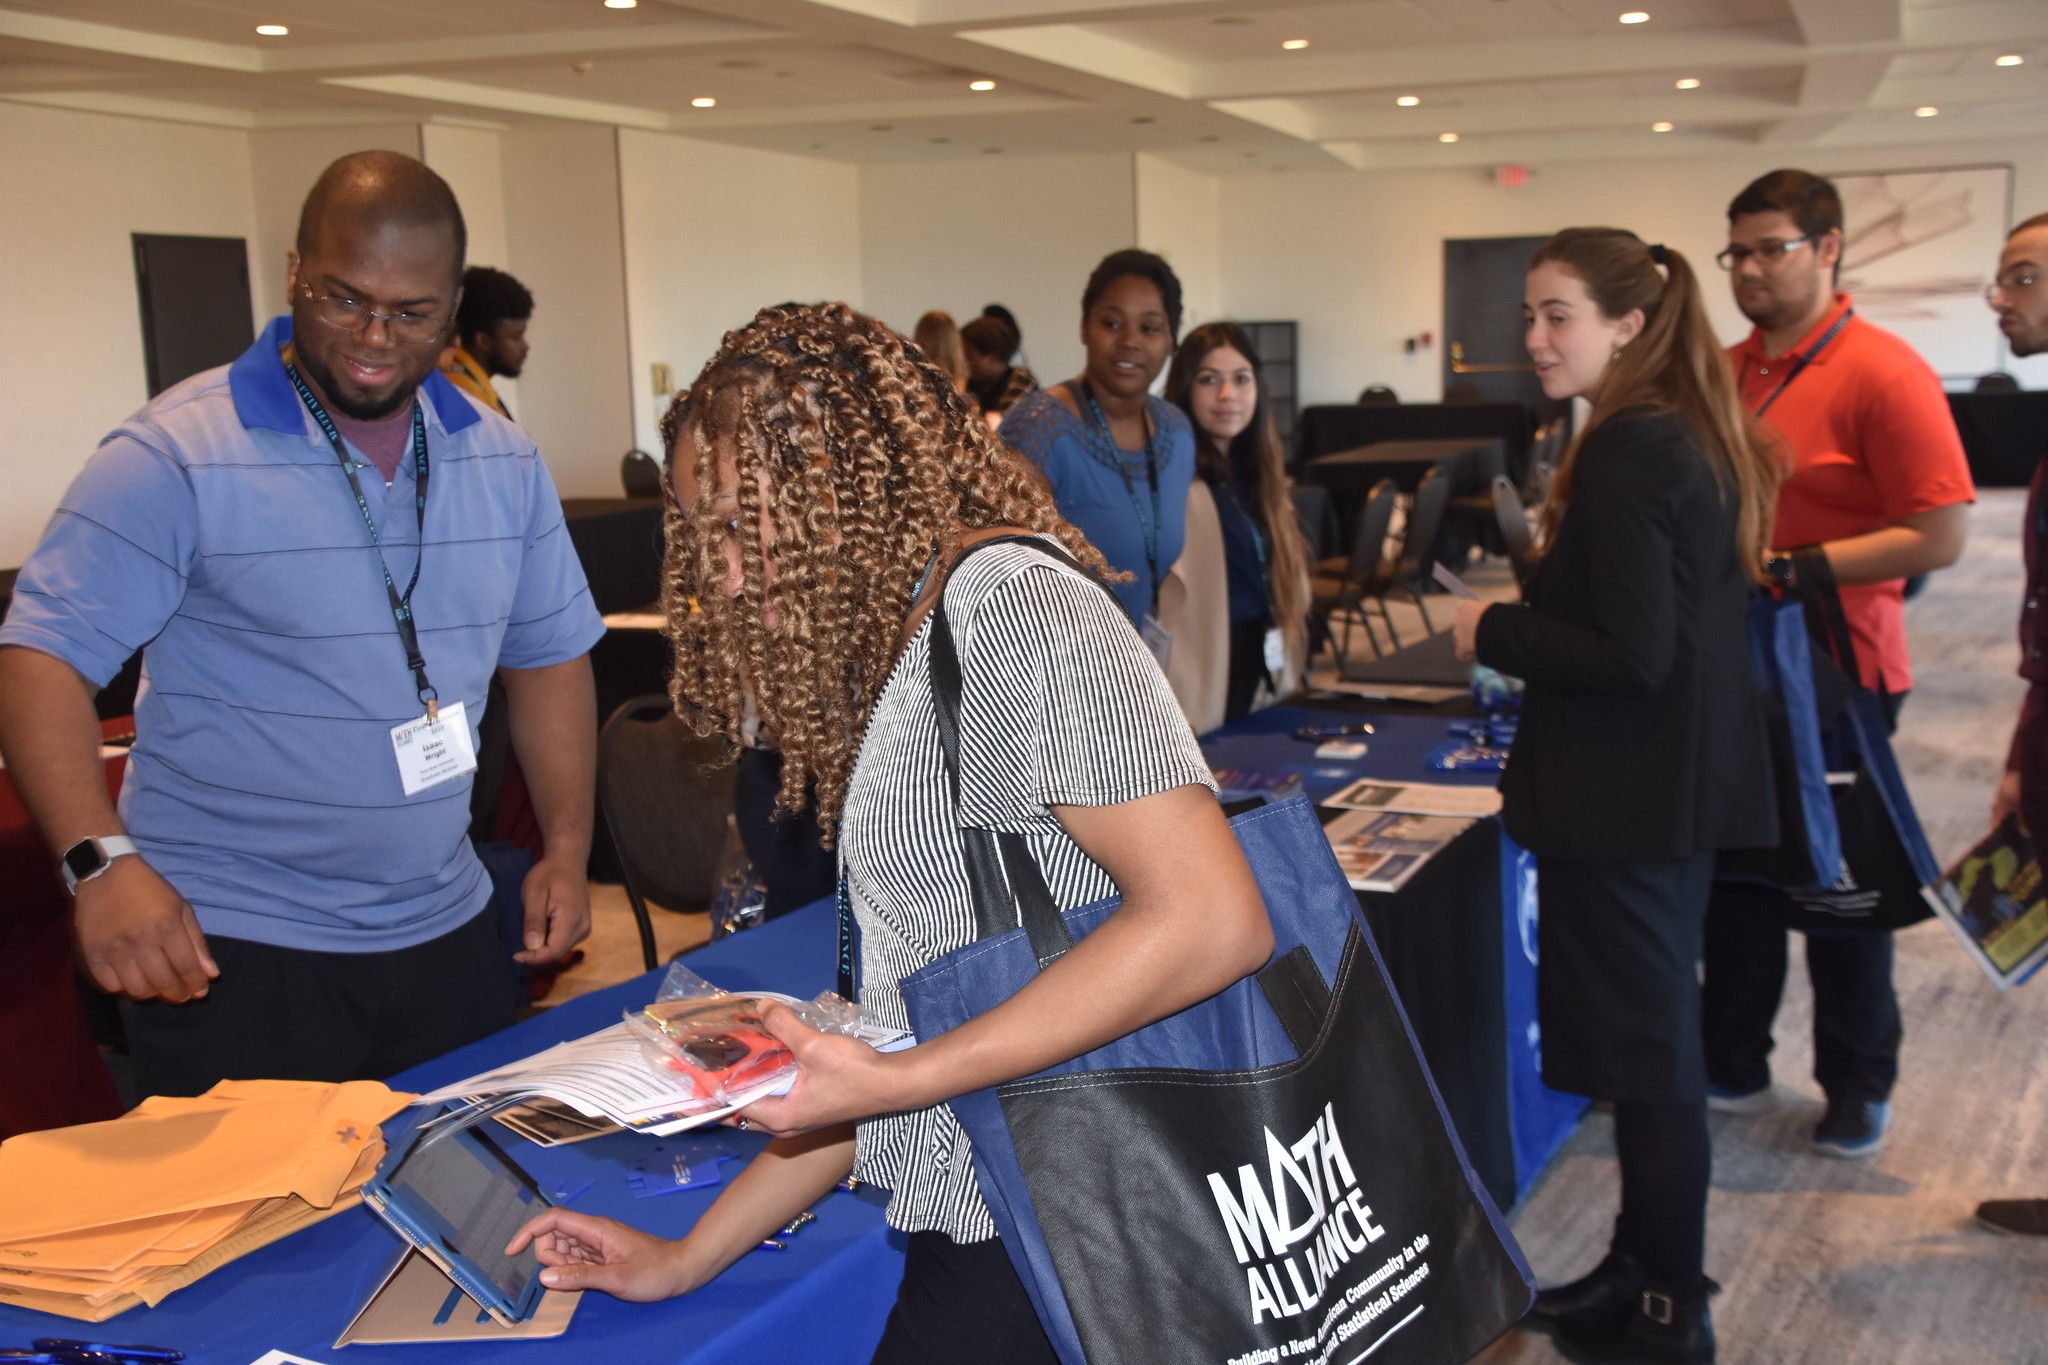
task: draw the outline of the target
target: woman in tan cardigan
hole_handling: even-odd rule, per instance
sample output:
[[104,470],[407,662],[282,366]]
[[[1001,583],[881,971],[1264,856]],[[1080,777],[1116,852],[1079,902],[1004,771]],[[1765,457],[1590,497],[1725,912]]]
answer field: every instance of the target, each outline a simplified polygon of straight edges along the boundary
[[1196,434],[1197,478],[1190,492],[1186,546],[1161,589],[1160,614],[1175,642],[1166,673],[1197,732],[1234,720],[1299,688],[1307,651],[1308,559],[1251,338],[1234,323],[1216,322],[1197,328],[1180,344],[1169,373],[1166,397],[1189,415]]

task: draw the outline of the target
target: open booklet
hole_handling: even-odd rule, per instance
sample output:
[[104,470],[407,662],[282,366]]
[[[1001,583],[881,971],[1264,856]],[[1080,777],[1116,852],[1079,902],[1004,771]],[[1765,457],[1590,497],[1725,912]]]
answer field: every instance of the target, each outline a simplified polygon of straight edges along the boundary
[[1346,810],[1323,827],[1350,885],[1359,891],[1396,892],[1430,859],[1473,823],[1470,818],[1377,810]]
[[2028,979],[2048,956],[2048,894],[2034,841],[2019,830],[2016,819],[2009,816],[1966,853],[1937,881],[1923,889],[1923,894],[1985,975],[2002,991]]
[[1322,801],[1322,805],[1354,809],[1465,817],[1493,816],[1500,811],[1502,802],[1498,788],[1491,785],[1432,783],[1404,783],[1368,778],[1356,782]]
[[[553,1100],[583,1116],[640,1132],[663,1136],[712,1123],[762,1098],[787,1091],[795,1075],[794,1060],[766,1034],[735,1028],[692,1041],[693,1063],[674,1064],[656,1059],[642,1035],[623,1022],[422,1095],[415,1103],[428,1105],[465,1102],[432,1122],[460,1124],[537,1100]],[[862,1020],[837,1030],[886,1052],[913,1044],[911,1034]],[[775,993],[751,992],[743,997],[724,997],[735,1002],[781,1002],[802,1013],[811,1003]],[[721,1050],[721,1055],[707,1056],[707,1043]]]

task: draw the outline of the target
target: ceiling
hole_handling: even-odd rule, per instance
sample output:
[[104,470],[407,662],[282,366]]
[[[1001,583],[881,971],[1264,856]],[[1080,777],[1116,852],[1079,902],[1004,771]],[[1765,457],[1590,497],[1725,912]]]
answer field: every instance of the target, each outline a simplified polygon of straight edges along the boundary
[[[1950,143],[2048,133],[2048,3],[2038,0],[1123,0],[691,0],[643,0],[624,10],[583,0],[0,0],[0,99],[246,129],[419,120],[510,127],[546,119],[613,124],[854,162],[1051,153],[1150,151],[1212,173],[1698,156],[1758,145],[1795,150]],[[258,36],[257,24],[287,26],[286,36]],[[1648,20],[1618,22],[1631,5]]]

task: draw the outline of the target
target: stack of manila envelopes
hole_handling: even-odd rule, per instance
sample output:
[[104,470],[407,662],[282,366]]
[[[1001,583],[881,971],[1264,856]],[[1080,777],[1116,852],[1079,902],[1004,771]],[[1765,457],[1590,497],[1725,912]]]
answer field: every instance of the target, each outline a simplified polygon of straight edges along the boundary
[[353,1205],[385,1152],[379,1125],[413,1098],[376,1082],[225,1081],[197,1098],[151,1098],[117,1120],[24,1134],[0,1146],[0,1302],[96,1323],[141,1303],[152,1305],[219,1266]]

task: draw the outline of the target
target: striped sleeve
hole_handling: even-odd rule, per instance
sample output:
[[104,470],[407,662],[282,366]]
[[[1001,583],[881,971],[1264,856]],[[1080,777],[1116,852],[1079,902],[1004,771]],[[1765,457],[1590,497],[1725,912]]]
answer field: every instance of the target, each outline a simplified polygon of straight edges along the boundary
[[[1156,662],[1114,599],[1097,585],[1035,554],[1034,562],[984,587],[970,580],[946,600],[962,654],[961,819],[965,825],[1039,835],[1057,827],[1048,806],[1111,806],[1189,784],[1214,785],[1197,744]],[[987,554],[967,563],[969,574],[980,562],[997,558]]]

